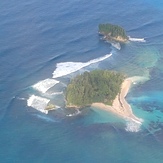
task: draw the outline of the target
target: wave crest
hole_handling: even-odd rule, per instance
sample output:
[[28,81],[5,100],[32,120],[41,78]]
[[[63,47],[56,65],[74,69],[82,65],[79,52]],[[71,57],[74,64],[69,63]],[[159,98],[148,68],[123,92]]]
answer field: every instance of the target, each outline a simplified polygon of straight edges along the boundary
[[46,107],[50,100],[48,99],[33,95],[32,96],[31,95],[27,101],[27,105],[34,108],[39,111],[44,112],[42,113],[48,114],[48,110],[45,110]]
[[128,121],[127,122],[125,130],[129,132],[139,132],[141,128],[142,123],[138,123],[134,121],[130,120]]
[[129,41],[136,42],[145,42],[147,41],[143,38],[133,38],[129,36]]
[[32,87],[37,90],[43,93],[44,93],[49,89],[58,83],[60,82],[54,79],[48,79],[50,78],[40,81],[34,85]]
[[113,54],[111,52],[110,54],[106,54],[105,56],[91,60],[87,62],[67,62],[57,63],[57,64],[56,68],[57,67],[53,73],[53,78],[56,78],[64,76],[70,74],[79,70],[90,65],[104,60],[108,58]]
[[76,110],[76,112],[71,114],[67,114],[66,116],[71,117],[79,115],[81,112],[80,110]]

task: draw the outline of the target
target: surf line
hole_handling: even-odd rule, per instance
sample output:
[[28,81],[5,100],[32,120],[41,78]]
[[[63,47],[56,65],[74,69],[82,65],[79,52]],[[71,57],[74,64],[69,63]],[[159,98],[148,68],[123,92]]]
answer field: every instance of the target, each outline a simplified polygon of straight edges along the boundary
[[105,56],[91,60],[87,62],[65,62],[57,63],[56,68],[53,73],[53,78],[56,78],[64,76],[70,74],[79,70],[92,64],[100,62],[112,56],[112,53],[108,54],[105,55]]
[[147,41],[143,38],[133,38],[129,36],[128,35],[129,41],[136,42],[145,42]]
[[[113,55],[112,54],[113,53],[107,54],[102,57],[91,60],[87,62],[68,62],[58,63],[57,66],[56,70],[53,73],[53,78],[55,78],[59,77],[64,76],[77,71],[84,67],[88,66],[92,64],[97,63],[106,59]],[[48,114],[48,111],[45,109],[50,100],[49,99],[38,96],[37,96],[33,94],[32,97],[31,95],[27,101],[27,105],[30,107],[34,107],[33,108],[46,114]],[[44,80],[42,80],[32,86],[34,89],[44,94],[52,87],[59,83],[60,83],[60,81],[53,79],[48,78]],[[60,94],[64,92],[62,92],[57,92],[53,94]],[[79,113],[78,111],[77,114]],[[71,116],[70,114],[69,116]]]

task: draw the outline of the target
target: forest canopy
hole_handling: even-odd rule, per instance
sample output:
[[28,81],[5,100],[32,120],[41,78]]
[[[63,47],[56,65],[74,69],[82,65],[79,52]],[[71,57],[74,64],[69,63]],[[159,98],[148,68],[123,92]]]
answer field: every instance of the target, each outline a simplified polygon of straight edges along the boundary
[[99,33],[103,35],[104,35],[109,38],[110,37],[114,38],[112,39],[116,38],[115,39],[119,37],[120,37],[125,40],[128,40],[128,38],[124,29],[121,27],[117,25],[109,24],[99,24]]
[[117,72],[106,70],[96,70],[89,72],[85,72],[82,74],[77,76],[73,79],[72,79],[70,83],[67,87],[66,91],[66,95],[67,107],[83,107],[88,106],[95,102],[101,102],[106,104],[111,105],[116,96],[120,91],[122,82],[123,82],[125,77],[124,76],[123,74]]

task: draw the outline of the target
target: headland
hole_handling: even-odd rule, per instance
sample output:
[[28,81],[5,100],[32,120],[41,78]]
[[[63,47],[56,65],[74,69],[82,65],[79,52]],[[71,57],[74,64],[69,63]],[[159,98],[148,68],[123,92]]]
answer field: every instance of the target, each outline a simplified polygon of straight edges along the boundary
[[113,43],[117,42],[121,43],[125,43],[128,42],[129,39],[127,35],[126,34],[125,30],[121,27],[117,25],[109,24],[100,24],[99,27],[99,34],[103,35],[103,40],[109,41],[109,42]]
[[108,111],[113,113],[123,118],[134,121],[137,123],[142,123],[142,119],[141,119],[137,117],[133,114],[131,106],[128,104],[125,98],[131,86],[135,81],[136,83],[135,79],[139,79],[134,77],[133,78],[129,78],[125,79],[121,86],[121,90],[119,94],[116,97],[113,102],[111,106],[110,105],[106,105],[103,103],[94,103],[90,106],[94,107]]
[[77,76],[73,79],[71,81],[67,87],[66,92],[66,107],[69,108],[74,108],[78,109],[83,108],[90,106],[109,111],[123,118],[134,121],[138,123],[142,123],[142,120],[134,115],[131,107],[127,102],[125,98],[132,84],[136,84],[138,82],[142,82],[142,77],[136,76],[127,79],[125,75],[114,71],[104,70],[95,70],[90,72],[85,72],[82,74]]

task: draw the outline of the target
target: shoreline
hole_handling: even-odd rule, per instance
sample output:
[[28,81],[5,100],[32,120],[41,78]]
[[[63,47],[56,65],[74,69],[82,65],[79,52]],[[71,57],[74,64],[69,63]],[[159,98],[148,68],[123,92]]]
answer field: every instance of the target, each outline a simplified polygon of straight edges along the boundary
[[100,32],[98,33],[104,37],[101,39],[108,41],[115,41],[121,43],[125,43],[129,42],[129,38],[127,35],[127,38],[123,38],[122,36],[113,37],[109,35],[102,32]]
[[107,111],[111,112],[125,119],[131,120],[137,123],[141,124],[143,120],[137,117],[133,114],[131,106],[128,104],[125,98],[132,84],[136,84],[134,83],[139,80],[139,77],[133,77],[125,79],[121,86],[121,90],[119,94],[116,97],[113,102],[112,106],[104,104],[105,103],[94,103],[90,106],[94,107]]

